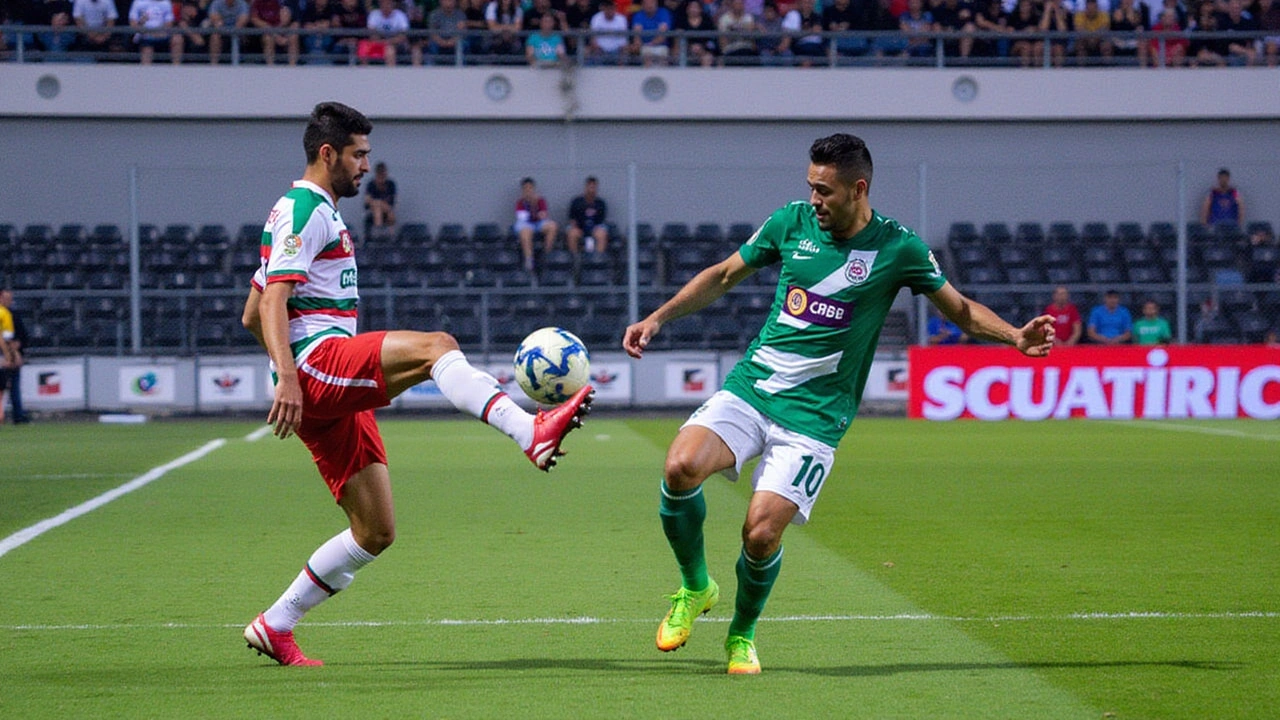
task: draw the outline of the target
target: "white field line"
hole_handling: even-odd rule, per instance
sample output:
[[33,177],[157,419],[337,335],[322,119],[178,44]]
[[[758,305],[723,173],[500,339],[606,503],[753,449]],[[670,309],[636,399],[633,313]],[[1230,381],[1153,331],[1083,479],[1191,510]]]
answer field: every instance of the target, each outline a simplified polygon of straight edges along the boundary
[[150,483],[172,470],[198,460],[226,443],[226,439],[217,439],[209,442],[200,448],[163,465],[154,468],[126,483],[52,517],[28,527],[0,540],[0,557],[46,532],[67,523],[124,495]]
[[1266,441],[1280,441],[1280,435],[1256,434],[1225,428],[1208,427],[1199,425],[1184,425],[1176,424],[1170,421],[1132,420],[1118,421],[1115,424],[1171,431],[1242,438]]
[[264,437],[272,431],[273,427],[272,425],[264,425],[264,426],[250,433],[243,438],[245,442],[255,442]]
[[[918,622],[989,623],[1160,620],[1227,620],[1280,619],[1280,612],[1271,611],[1215,612],[1196,613],[1145,611],[1112,613],[1073,613],[1057,615],[947,616],[922,613],[883,615],[798,615],[761,618],[761,622],[790,623]],[[302,624],[311,627],[357,628],[362,627],[538,626],[571,625],[647,624],[657,622],[658,618],[616,618],[574,617],[570,618],[449,619],[311,622]],[[243,624],[229,623],[156,623],[122,624],[29,624],[0,626],[6,631],[62,631],[163,630],[167,629],[186,630],[231,629],[241,628]],[[727,623],[729,618],[701,618],[699,622]]]

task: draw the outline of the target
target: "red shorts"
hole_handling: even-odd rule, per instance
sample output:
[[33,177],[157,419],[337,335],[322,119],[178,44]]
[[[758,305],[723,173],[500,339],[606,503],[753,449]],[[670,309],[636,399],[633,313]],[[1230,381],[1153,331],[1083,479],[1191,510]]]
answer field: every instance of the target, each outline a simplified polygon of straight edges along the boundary
[[386,454],[374,416],[373,409],[389,405],[387,389],[381,366],[381,348],[386,332],[371,332],[347,338],[341,337],[322,341],[299,365],[299,377],[304,399],[303,419],[296,433],[311,452],[319,471],[335,498],[340,501],[346,480],[372,463],[387,464]]

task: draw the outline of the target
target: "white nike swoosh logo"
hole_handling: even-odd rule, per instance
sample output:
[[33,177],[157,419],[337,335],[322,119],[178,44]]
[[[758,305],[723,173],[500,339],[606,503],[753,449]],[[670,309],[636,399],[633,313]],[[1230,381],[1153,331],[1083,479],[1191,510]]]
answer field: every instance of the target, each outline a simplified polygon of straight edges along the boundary
[[802,255],[796,252],[793,252],[792,259],[799,260],[804,260],[813,259],[814,256],[810,255]]

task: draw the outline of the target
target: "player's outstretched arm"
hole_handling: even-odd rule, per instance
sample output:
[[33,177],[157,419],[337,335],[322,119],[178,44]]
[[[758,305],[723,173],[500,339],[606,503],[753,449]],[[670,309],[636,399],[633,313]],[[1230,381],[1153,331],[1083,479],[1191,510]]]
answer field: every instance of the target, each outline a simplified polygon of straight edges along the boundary
[[943,287],[928,296],[941,312],[971,337],[1012,345],[1024,354],[1033,357],[1047,356],[1052,348],[1054,337],[1053,316],[1043,315],[1035,318],[1021,327],[1015,327],[984,305],[963,295],[948,282]]
[[756,269],[747,265],[736,250],[726,259],[703,270],[678,291],[674,296],[644,319],[627,327],[622,342],[623,348],[631,357],[640,358],[644,349],[665,323],[700,310],[715,301],[742,280],[754,273]]

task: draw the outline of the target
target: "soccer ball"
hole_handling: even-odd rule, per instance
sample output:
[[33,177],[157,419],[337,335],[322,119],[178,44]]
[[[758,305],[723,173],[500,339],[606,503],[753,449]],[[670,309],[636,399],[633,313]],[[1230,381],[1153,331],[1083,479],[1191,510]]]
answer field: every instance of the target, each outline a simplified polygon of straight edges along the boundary
[[556,405],[562,403],[589,382],[589,354],[585,346],[577,336],[561,328],[545,327],[530,334],[521,342],[514,356],[514,367],[517,382],[527,395],[537,402],[546,405]]

